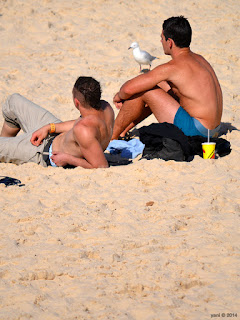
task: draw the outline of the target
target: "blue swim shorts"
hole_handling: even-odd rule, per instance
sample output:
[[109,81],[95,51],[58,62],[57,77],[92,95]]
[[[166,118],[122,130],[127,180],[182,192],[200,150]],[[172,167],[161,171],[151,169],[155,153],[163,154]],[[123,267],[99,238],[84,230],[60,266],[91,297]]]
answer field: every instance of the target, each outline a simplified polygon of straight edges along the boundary
[[[175,116],[174,121],[174,125],[181,129],[185,135],[190,136],[195,136],[199,135],[204,137],[208,137],[208,129],[203,126],[198,120],[192,117],[180,106]],[[217,137],[220,129],[220,125],[214,129],[209,131],[210,137]]]

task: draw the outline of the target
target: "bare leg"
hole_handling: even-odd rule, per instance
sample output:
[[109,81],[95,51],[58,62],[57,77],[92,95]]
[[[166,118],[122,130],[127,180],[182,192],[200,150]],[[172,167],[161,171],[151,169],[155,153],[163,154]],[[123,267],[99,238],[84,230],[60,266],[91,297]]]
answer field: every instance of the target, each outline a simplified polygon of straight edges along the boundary
[[124,137],[128,131],[129,131],[139,123],[145,119],[152,114],[152,112],[150,108],[149,107],[145,107],[143,110],[143,112],[140,117],[131,123],[120,135],[122,137]]
[[[128,131],[129,131],[139,123],[145,119],[150,115],[152,114],[152,113],[151,109],[147,106],[146,105],[141,116],[129,125],[120,135],[120,137],[124,137]],[[165,81],[160,82],[156,88],[158,88],[159,87],[169,94],[177,101],[179,101],[177,96],[173,93],[171,88],[167,82]],[[151,68],[151,65],[150,66]]]
[[4,121],[2,129],[0,135],[0,137],[15,137],[20,130],[20,128],[14,128],[9,126],[6,122],[7,121]]
[[127,100],[125,100],[118,114],[114,124],[112,139],[118,139],[118,138],[122,132],[122,136],[124,136],[123,133],[124,131],[126,134],[126,129],[130,129],[133,127],[133,123],[142,116],[143,113],[145,108],[145,103],[142,98],[142,95],[137,95],[139,96],[135,96],[131,99]]
[[175,115],[179,107],[180,106],[178,102],[163,90],[159,88],[160,89],[155,89],[144,92],[124,102],[122,108],[121,108],[115,121],[113,132],[112,139],[117,139],[121,133],[124,133],[131,123],[136,123],[138,119],[144,118],[143,116],[146,111],[145,105],[148,105],[151,111],[155,116],[159,123],[164,122],[173,123]]

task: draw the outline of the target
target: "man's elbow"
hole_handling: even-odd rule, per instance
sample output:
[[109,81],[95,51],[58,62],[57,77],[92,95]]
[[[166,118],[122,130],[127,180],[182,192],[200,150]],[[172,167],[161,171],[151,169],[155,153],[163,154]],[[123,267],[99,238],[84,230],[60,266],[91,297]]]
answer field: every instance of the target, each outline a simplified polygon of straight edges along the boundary
[[103,162],[105,163],[96,164],[92,164],[90,168],[91,169],[99,169],[103,168],[101,169],[108,168],[109,168],[109,165],[107,161],[105,162],[107,163]]
[[109,164],[107,163],[99,165],[95,168],[109,168]]
[[120,93],[120,97],[122,100],[126,100],[132,96],[133,94],[131,86],[127,83],[129,82],[125,83],[123,87],[121,89]]

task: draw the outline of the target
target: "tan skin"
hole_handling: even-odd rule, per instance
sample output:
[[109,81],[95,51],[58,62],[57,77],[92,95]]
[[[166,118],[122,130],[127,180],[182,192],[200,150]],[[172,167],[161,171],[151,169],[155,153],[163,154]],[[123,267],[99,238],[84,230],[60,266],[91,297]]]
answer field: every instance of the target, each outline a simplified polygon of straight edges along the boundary
[[166,40],[162,31],[161,39],[164,53],[171,56],[172,60],[164,64],[157,67],[148,73],[142,74],[124,83],[120,90],[115,96],[113,101],[118,109],[121,109],[116,119],[113,132],[112,139],[117,139],[119,135],[124,136],[126,132],[152,113],[154,114],[158,122],[164,122],[173,123],[177,111],[180,105],[193,117],[200,121],[205,127],[211,130],[217,127],[221,123],[222,109],[222,92],[217,78],[214,71],[208,62],[201,56],[192,52],[189,48],[181,48],[177,47],[172,39]]
[[[103,152],[107,147],[111,138],[114,121],[114,113],[110,105],[105,101],[101,100],[101,109],[97,110],[86,105],[84,106],[74,97],[74,103],[76,107],[81,113],[81,117],[76,120],[68,121],[55,124],[56,128],[56,133],[60,133],[53,141],[52,149],[54,154],[51,158],[57,166],[64,166],[68,165],[79,166],[90,169],[93,168],[108,168],[108,163]],[[31,140],[32,144],[37,146],[41,144],[44,138],[46,138],[50,129],[50,125],[46,125],[33,133]]]

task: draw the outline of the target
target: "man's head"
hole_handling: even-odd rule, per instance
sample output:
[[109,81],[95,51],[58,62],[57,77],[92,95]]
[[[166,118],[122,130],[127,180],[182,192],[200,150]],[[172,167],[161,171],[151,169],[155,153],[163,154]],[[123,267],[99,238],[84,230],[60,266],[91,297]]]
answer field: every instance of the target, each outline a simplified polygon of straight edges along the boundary
[[75,100],[76,99],[80,102],[83,107],[90,107],[99,110],[101,107],[100,101],[101,97],[101,89],[100,84],[98,81],[91,77],[86,77],[82,76],[77,79],[74,85],[73,90],[73,96],[76,107],[77,107]]
[[182,16],[177,16],[179,17],[172,17],[168,19],[163,22],[163,34],[165,38],[165,40],[172,39],[177,47],[182,48],[189,47],[191,42],[192,32],[191,27],[187,19]]

